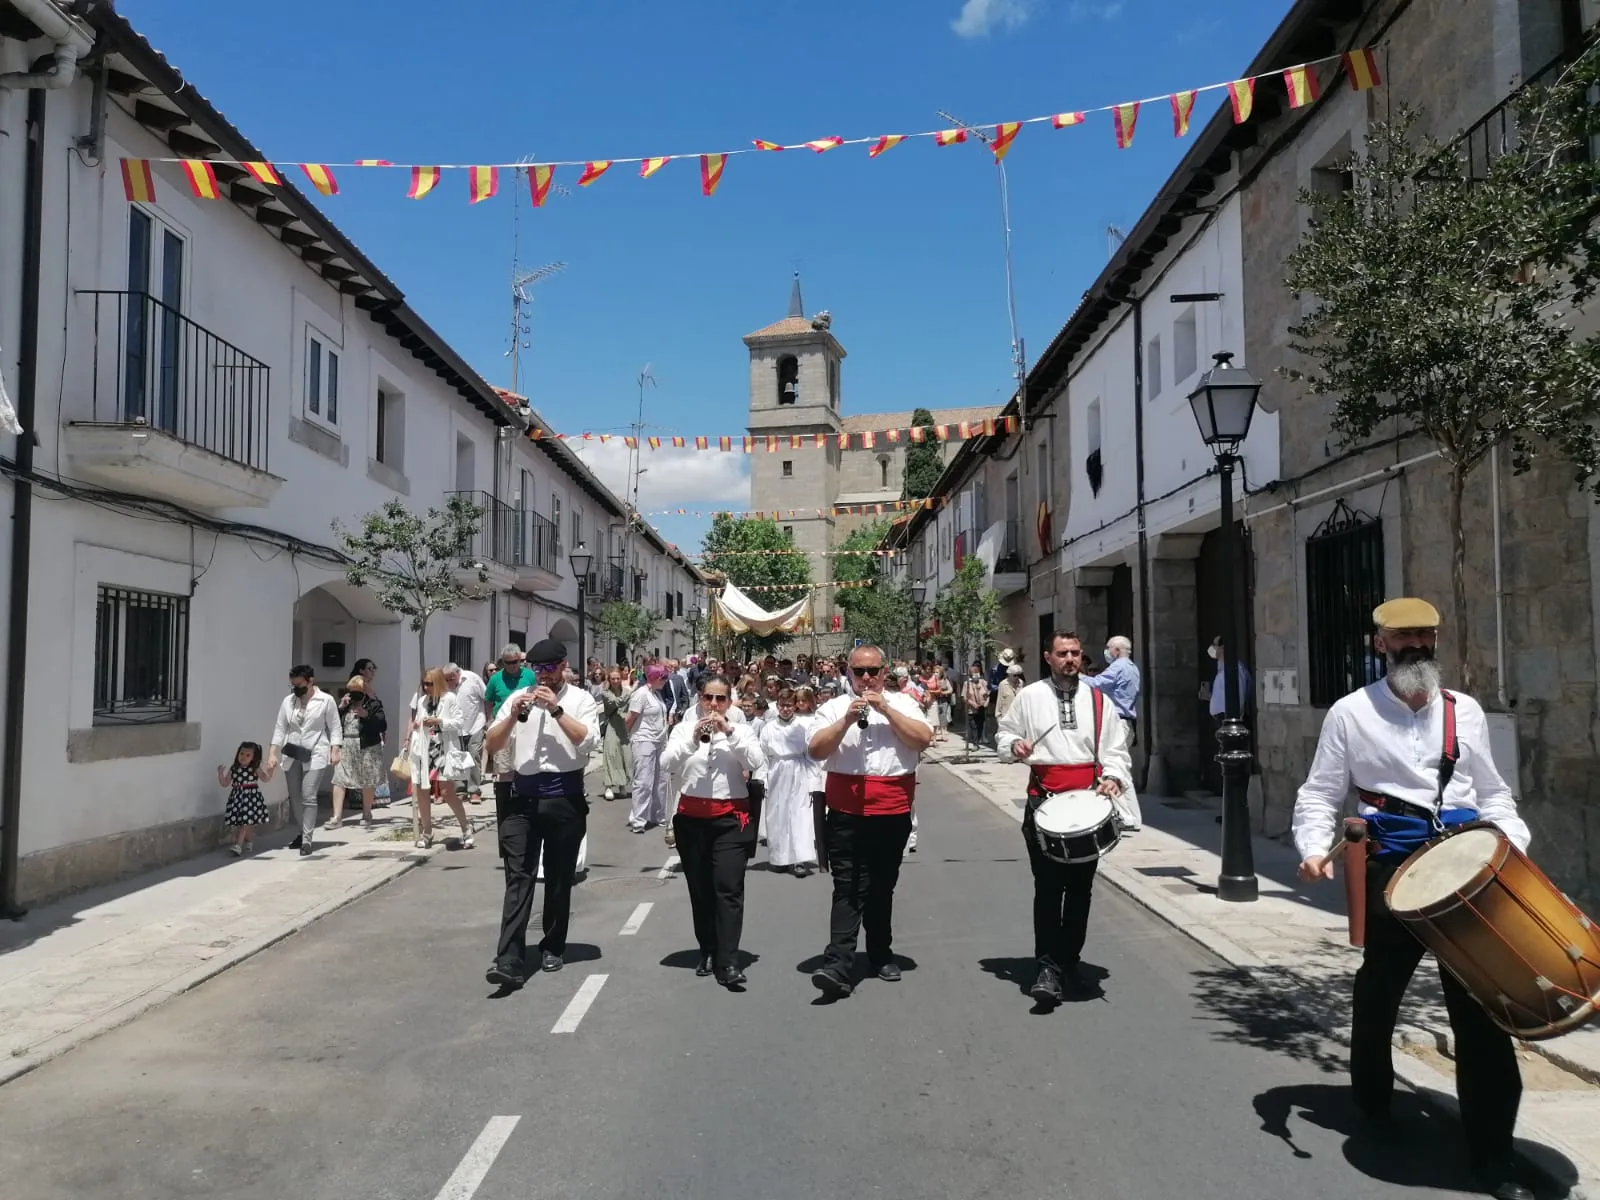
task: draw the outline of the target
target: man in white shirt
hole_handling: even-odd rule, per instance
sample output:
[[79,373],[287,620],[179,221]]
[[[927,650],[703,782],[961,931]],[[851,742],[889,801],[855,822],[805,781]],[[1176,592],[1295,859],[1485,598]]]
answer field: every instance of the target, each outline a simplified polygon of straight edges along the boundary
[[891,952],[893,895],[910,830],[919,755],[933,742],[933,729],[918,704],[903,693],[885,691],[887,662],[880,648],[863,645],[852,651],[848,665],[858,695],[837,697],[820,707],[808,749],[811,758],[825,762],[825,848],[818,848],[834,878],[829,942],[822,966],[811,975],[816,988],[835,998],[848,996],[854,989],[853,967],[858,937],[864,923],[869,964],[880,979],[898,981],[902,973]]
[[290,694],[283,700],[277,715],[266,764],[269,773],[276,768],[283,757],[289,760],[285,774],[292,817],[298,817],[301,831],[289,845],[304,857],[312,853],[321,784],[340,760],[343,735],[342,720],[334,697],[318,688],[310,665],[295,665],[290,672]]
[[1079,973],[1098,860],[1064,864],[1047,856],[1039,841],[1034,811],[1048,796],[1063,792],[1095,790],[1111,798],[1119,809],[1133,793],[1131,766],[1123,724],[1104,695],[1088,686],[1078,672],[1083,659],[1081,642],[1074,633],[1056,633],[1042,653],[1051,675],[1021,689],[997,726],[996,746],[1002,759],[1029,763],[1028,799],[1022,828],[1034,881],[1033,921],[1037,975],[1029,994],[1043,1005],[1059,1004],[1066,990],[1083,995],[1090,985]]
[[482,801],[482,760],[488,715],[485,709],[486,682],[481,676],[452,662],[445,667],[446,683],[456,695],[466,724],[467,750],[473,762],[466,789],[469,802],[476,804]]
[[584,794],[584,773],[588,757],[600,742],[599,705],[585,689],[567,680],[566,646],[555,639],[544,639],[527,652],[528,663],[535,674],[536,686],[511,693],[485,734],[491,755],[509,746],[513,771],[511,794],[500,817],[498,832],[505,877],[505,896],[501,930],[495,960],[485,975],[489,982],[507,988],[520,987],[527,977],[526,939],[541,848],[544,852],[545,895],[540,948],[543,971],[561,970],[570,917],[571,891],[586,827],[588,804]]
[[[1421,943],[1389,910],[1383,893],[1400,865],[1444,828],[1476,820],[1490,821],[1523,850],[1531,837],[1493,760],[1484,712],[1472,697],[1442,690],[1435,653],[1440,619],[1432,603],[1401,597],[1374,610],[1375,648],[1386,657],[1387,676],[1338,700],[1327,713],[1310,771],[1298,794],[1293,819],[1293,839],[1302,858],[1299,874],[1306,883],[1333,878],[1330,851],[1349,792],[1355,789],[1369,834],[1364,952],[1352,992],[1351,1081],[1357,1107],[1375,1126],[1388,1127],[1393,1089],[1392,1038],[1404,992],[1425,951]],[[1460,1110],[1473,1167],[1486,1191],[1502,1200],[1532,1200],[1533,1193],[1517,1179],[1512,1162],[1512,1137],[1521,1095],[1520,1074],[1511,1037],[1496,1027],[1464,986],[1441,965],[1439,973],[1455,1042]]]

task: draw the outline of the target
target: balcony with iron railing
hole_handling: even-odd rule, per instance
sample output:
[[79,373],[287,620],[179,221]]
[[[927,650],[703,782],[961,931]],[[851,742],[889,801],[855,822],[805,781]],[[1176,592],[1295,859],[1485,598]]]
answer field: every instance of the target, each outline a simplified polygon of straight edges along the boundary
[[[1519,86],[1449,143],[1448,151],[1455,156],[1456,178],[1464,178],[1469,182],[1482,182],[1487,178],[1494,162],[1520,145],[1518,107],[1530,87],[1549,87],[1572,65],[1575,55],[1564,53],[1540,70],[1532,74]],[[1600,148],[1592,142],[1577,151],[1585,159],[1592,159]]]
[[1028,588],[1028,576],[1025,562],[1021,553],[1020,520],[1016,517],[1009,517],[1004,523],[1002,536],[993,576],[992,585],[996,593],[1002,597],[1022,592]]
[[[445,492],[445,501],[462,500],[472,505],[479,513],[473,529],[460,551],[466,583],[502,590],[512,585],[514,578],[514,528],[511,519],[517,515],[511,508],[488,493],[474,490]],[[487,583],[480,577],[487,574]]]
[[79,364],[87,360],[89,403],[74,405],[69,393],[64,407],[72,417],[64,431],[63,448],[78,476],[106,486],[204,508],[265,507],[283,481],[269,474],[271,367],[150,294],[136,291],[93,290],[76,293],[91,308],[89,326],[81,342],[69,329],[69,353]]
[[621,600],[626,598],[625,589],[625,571],[622,562],[614,560],[600,565],[597,571],[599,591],[595,594],[606,600]]
[[559,587],[564,577],[561,570],[559,528],[552,519],[531,511],[508,509],[511,534],[511,552],[519,586],[536,590],[553,590]]

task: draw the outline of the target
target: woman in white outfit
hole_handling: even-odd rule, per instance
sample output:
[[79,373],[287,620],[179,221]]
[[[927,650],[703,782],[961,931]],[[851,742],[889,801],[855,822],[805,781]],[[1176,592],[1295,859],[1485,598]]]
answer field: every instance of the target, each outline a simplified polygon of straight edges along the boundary
[[667,668],[658,664],[647,667],[644,685],[636,689],[628,701],[626,720],[634,766],[629,827],[632,832],[640,833],[666,822],[668,780],[660,765],[660,756],[668,734],[668,703],[663,689],[667,678]]
[[[808,769],[807,786],[811,801],[810,814],[812,833],[813,860],[819,869],[827,870],[822,833],[825,811],[826,768],[822,761],[811,759],[808,754]],[[806,723],[808,740],[821,726],[817,713],[819,698],[816,690],[810,687],[802,687],[796,690],[796,720]]]
[[468,723],[455,694],[449,688],[442,668],[428,669],[412,702],[406,740],[418,827],[417,848],[427,848],[433,844],[432,805],[435,796],[445,802],[461,826],[463,849],[475,846],[471,825],[455,785],[470,779],[471,757],[464,745]]
[[321,784],[340,760],[343,741],[342,724],[335,699],[318,688],[310,665],[296,665],[290,672],[291,693],[280,705],[264,774],[270,776],[282,760],[287,760],[286,779],[292,819],[297,819],[301,831],[289,845],[304,857],[312,853]]
[[779,691],[775,715],[762,726],[758,739],[768,766],[762,823],[767,837],[769,865],[775,870],[791,872],[800,879],[812,874],[816,857],[811,791],[814,761],[808,751],[812,723],[796,715],[796,694],[788,688]]

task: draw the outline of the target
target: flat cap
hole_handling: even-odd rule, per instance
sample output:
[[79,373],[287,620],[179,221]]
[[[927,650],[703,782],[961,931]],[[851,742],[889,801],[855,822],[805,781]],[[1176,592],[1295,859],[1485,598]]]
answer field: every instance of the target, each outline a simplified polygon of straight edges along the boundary
[[1423,599],[1411,597],[1390,599],[1373,610],[1373,624],[1380,629],[1408,629],[1437,628],[1440,624],[1440,615],[1432,604]]
[[564,643],[556,639],[546,638],[536,643],[526,654],[527,661],[534,666],[553,666],[567,659],[567,649]]

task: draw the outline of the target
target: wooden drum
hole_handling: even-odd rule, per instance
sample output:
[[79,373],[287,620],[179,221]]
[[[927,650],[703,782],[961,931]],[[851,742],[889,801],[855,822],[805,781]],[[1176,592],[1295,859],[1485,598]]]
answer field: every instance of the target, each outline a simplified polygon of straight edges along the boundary
[[1600,930],[1494,825],[1476,821],[1435,841],[1408,859],[1389,882],[1384,895],[1392,911],[1483,1006],[1495,1024],[1514,1037],[1531,1041],[1552,1038],[1579,1028],[1594,1016],[1600,1001]]

